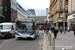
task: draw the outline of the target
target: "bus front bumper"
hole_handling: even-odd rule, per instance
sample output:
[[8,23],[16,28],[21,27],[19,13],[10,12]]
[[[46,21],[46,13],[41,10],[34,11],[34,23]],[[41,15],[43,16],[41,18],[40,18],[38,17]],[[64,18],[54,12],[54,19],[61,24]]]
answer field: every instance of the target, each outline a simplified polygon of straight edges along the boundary
[[15,38],[35,38],[34,34],[32,35],[28,34],[24,35],[25,34],[18,34],[20,35],[15,35]]

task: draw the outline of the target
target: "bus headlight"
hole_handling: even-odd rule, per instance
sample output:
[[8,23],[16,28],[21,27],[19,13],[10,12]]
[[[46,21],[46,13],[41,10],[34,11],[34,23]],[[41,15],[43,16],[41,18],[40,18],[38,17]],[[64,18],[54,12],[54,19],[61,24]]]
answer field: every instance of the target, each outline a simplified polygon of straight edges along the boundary
[[35,34],[33,33],[29,34],[31,35]]

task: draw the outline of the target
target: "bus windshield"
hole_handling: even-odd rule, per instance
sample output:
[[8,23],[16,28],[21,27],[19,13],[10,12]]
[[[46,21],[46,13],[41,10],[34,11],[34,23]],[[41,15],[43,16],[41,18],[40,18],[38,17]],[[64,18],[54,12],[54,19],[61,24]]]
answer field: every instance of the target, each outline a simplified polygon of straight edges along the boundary
[[22,32],[32,32],[33,30],[33,23],[30,23],[22,22],[19,24],[17,24],[17,29],[16,27],[17,31]]
[[0,29],[4,30],[9,29],[11,29],[11,25],[0,25]]

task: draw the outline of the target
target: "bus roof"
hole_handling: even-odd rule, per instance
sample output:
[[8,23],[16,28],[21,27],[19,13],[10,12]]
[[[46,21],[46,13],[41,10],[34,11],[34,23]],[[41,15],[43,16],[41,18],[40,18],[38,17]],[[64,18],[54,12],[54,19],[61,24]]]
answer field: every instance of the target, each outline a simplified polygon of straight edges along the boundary
[[36,20],[33,18],[29,18],[21,19],[19,18],[14,21],[17,22],[17,20],[20,21],[31,20],[34,22]]
[[24,20],[31,19],[36,20],[33,18],[24,18],[26,19],[22,18],[18,18],[15,20]]

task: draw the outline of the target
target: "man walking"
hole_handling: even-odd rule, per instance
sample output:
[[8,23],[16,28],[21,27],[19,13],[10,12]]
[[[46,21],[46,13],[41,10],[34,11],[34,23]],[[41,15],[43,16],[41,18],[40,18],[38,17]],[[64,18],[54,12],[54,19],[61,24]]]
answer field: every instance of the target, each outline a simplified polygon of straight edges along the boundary
[[66,32],[66,28],[64,26],[64,35]]
[[53,31],[55,39],[56,39],[58,31],[56,28],[56,26]]
[[61,34],[62,34],[63,28],[61,26],[60,29]]
[[75,36],[75,27],[73,28],[74,34]]

